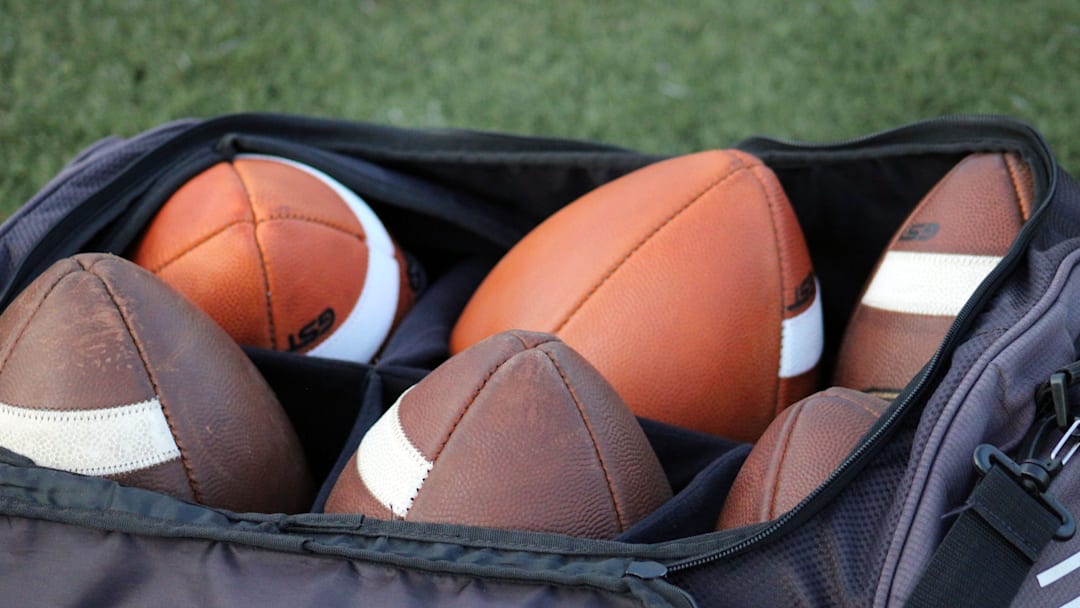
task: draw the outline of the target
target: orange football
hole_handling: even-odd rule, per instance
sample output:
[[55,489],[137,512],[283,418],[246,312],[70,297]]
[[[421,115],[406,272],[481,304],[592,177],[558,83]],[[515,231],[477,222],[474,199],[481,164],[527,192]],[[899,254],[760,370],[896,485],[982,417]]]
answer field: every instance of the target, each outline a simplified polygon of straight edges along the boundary
[[238,342],[253,346],[363,362],[370,361],[385,341],[392,327],[414,300],[403,255],[376,215],[357,195],[317,169],[282,158],[243,154],[232,161],[216,164],[185,183],[161,208],[129,255],[206,311]]
[[656,163],[600,187],[557,212],[518,243],[493,269],[465,308],[451,335],[451,352],[457,353],[493,334],[512,328],[554,333],[586,358],[607,378],[636,415],[742,440],[754,440],[783,408],[814,390],[823,334],[821,308],[809,253],[794,213],[774,173],[753,156],[734,150],[701,152]]

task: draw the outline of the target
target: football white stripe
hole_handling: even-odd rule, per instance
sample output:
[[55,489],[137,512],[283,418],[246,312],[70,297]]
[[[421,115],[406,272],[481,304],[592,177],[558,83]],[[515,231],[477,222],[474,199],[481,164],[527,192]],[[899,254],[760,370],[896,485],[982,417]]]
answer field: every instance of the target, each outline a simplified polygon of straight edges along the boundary
[[389,334],[397,309],[400,285],[400,271],[393,242],[385,227],[370,207],[356,194],[328,175],[312,167],[281,157],[253,154],[241,154],[237,158],[259,159],[280,162],[305,172],[326,184],[345,201],[359,221],[364,231],[368,250],[368,264],[364,286],[359,299],[334,332],[322,342],[309,351],[307,355],[366,362],[373,358]]
[[819,362],[823,352],[824,340],[823,313],[821,302],[820,286],[815,278],[815,291],[812,303],[806,310],[794,317],[782,320],[782,338],[779,377],[784,378],[795,377],[813,369]]
[[1000,261],[1001,257],[970,255],[895,251],[888,251],[862,300],[862,304],[887,311],[912,314],[954,316],[959,312],[978,286]]
[[165,417],[159,400],[155,398],[144,402],[102,409],[57,411],[25,408],[0,403],[0,445],[32,459],[39,465],[89,475],[112,475],[139,470],[179,458],[180,453]]
[[433,465],[412,443],[406,435],[399,418],[399,407],[406,390],[395,403],[368,431],[361,441],[357,456],[358,473],[371,494],[395,515],[404,519]]

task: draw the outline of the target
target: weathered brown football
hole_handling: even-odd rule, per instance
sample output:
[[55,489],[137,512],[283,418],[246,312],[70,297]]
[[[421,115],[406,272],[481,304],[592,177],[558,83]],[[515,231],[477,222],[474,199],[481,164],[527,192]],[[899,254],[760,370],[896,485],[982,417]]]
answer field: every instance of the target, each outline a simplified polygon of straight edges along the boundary
[[935,352],[961,308],[1009,248],[1032,211],[1033,191],[1031,171],[1019,156],[1011,153],[977,153],[966,157],[925,196],[891,240],[872,273],[845,330],[832,384],[892,398],[904,388]]
[[326,512],[359,513],[382,519],[447,523],[548,532],[588,538],[613,538],[671,497],[671,488],[639,424],[609,384],[578,354],[552,335],[511,330],[492,337],[453,357],[402,395],[366,434],[327,498]]
[[236,511],[297,512],[309,509],[313,487],[299,440],[273,392],[238,346],[213,320],[149,272],[122,258],[104,254],[83,254],[59,261],[35,280],[0,316],[0,445],[30,458],[42,466],[108,478],[207,505]]
[[755,445],[739,472],[725,502],[716,528],[726,529],[772,520],[797,505],[828,478],[857,445],[860,439],[888,406],[888,402],[872,395],[838,387],[834,387],[807,397],[788,408],[777,417]]

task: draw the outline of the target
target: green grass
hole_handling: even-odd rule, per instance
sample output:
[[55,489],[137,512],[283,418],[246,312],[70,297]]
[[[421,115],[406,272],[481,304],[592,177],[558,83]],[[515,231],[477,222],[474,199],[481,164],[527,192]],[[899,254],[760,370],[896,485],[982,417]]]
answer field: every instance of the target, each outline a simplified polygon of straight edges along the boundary
[[8,214],[37,190],[80,148],[107,134],[131,135],[173,118],[258,110],[311,114],[407,126],[447,126],[596,139],[653,152],[683,152],[728,145],[753,133],[808,140],[843,138],[945,113],[1002,113],[1028,120],[1045,133],[1066,168],[1080,171],[1080,2],[888,2],[884,0],[793,2],[511,2],[495,0],[464,2],[220,2],[129,0],[123,2],[0,0],[0,215]]

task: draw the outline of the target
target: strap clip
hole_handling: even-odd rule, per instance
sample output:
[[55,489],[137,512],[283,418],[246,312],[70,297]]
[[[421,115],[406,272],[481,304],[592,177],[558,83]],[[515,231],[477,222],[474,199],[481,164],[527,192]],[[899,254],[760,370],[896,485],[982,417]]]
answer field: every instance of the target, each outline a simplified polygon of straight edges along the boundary
[[[974,451],[974,465],[982,477],[996,464],[1019,484],[1045,508],[1056,516],[1061,524],[1053,536],[1059,540],[1069,540],[1076,532],[1076,522],[1071,513],[1048,489],[1051,480],[1080,448],[1080,437],[1075,433],[1080,427],[1080,419],[1076,419],[1052,451],[1049,459],[1028,459],[1019,464],[996,447],[989,444],[980,444]],[[1068,449],[1062,454],[1068,444]]]

